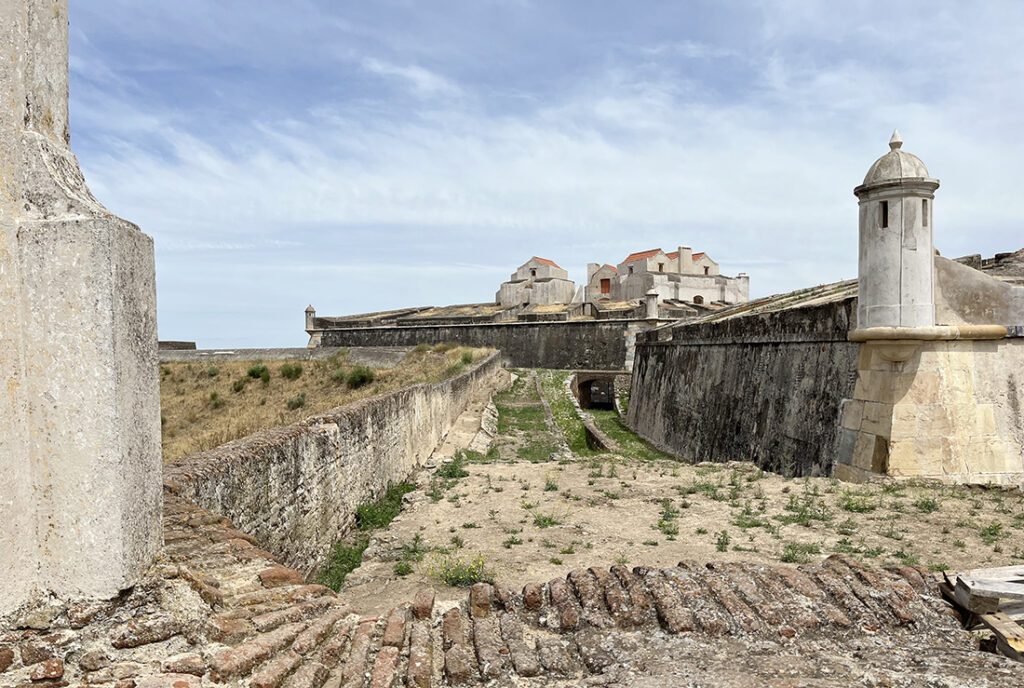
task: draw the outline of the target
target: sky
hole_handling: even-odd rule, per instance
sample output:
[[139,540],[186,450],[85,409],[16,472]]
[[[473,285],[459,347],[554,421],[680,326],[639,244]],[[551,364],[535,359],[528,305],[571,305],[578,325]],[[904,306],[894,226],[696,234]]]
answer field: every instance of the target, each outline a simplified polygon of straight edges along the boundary
[[727,275],[749,273],[752,298],[857,276],[857,187],[898,126],[907,151],[920,156],[940,183],[933,212],[936,247],[947,257],[1024,248],[1024,49],[1024,2],[796,1],[426,0],[177,0],[173,3],[93,0],[70,3],[71,141],[93,192],[112,212],[139,225],[156,243],[159,338],[195,340],[200,348],[305,346],[303,311],[309,303],[327,317],[412,306],[487,302],[516,267],[535,255],[555,260],[581,285],[589,262],[618,264],[629,252],[686,245],[709,254]]

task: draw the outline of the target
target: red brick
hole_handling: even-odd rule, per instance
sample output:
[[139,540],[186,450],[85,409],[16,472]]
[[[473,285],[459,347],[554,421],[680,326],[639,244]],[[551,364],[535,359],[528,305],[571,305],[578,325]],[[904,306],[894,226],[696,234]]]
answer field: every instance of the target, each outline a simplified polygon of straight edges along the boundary
[[179,625],[172,617],[161,615],[130,620],[126,623],[114,628],[111,634],[111,644],[117,649],[132,648],[165,640],[179,633]]
[[475,584],[471,587],[469,597],[470,613],[473,618],[479,618],[489,616],[491,609],[493,587],[487,583],[480,582]]
[[39,681],[51,679],[60,679],[64,674],[64,664],[62,660],[57,658],[52,658],[37,664],[33,667],[30,673],[30,679],[33,681]]
[[304,579],[298,571],[282,566],[274,566],[263,571],[258,574],[261,582],[266,588],[273,588],[288,585],[301,585],[305,583]]
[[369,688],[392,688],[397,676],[397,666],[399,655],[399,651],[398,647],[387,645],[381,648],[376,656],[370,678]]
[[416,595],[413,604],[413,613],[416,619],[423,620],[431,617],[433,610],[435,599],[435,591],[431,588],[421,588]]
[[382,640],[382,645],[400,648],[404,645],[405,635],[405,627],[408,616],[408,607],[403,605],[392,609],[388,616]]
[[2,648],[0,651],[0,673],[5,671],[13,664],[15,656],[14,651],[10,648]]
[[149,676],[134,679],[134,684],[135,688],[202,688],[202,679],[196,676],[188,674],[182,674],[167,673],[159,675]]
[[541,585],[536,583],[527,583],[523,589],[523,603],[525,608],[531,610],[535,611],[540,609],[543,603],[543,589]]

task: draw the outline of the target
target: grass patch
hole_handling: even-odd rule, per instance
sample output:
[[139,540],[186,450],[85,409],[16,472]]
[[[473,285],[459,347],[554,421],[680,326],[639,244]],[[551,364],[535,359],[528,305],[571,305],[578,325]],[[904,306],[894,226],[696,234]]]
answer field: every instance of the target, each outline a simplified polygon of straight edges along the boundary
[[780,561],[787,563],[809,563],[811,554],[820,554],[821,550],[817,543],[809,543],[787,542],[780,557]]
[[390,487],[382,498],[374,502],[357,507],[356,514],[356,524],[359,530],[364,531],[386,527],[400,513],[402,499],[404,495],[415,490],[415,485],[411,483],[401,483]]
[[364,536],[352,543],[338,542],[331,551],[326,567],[317,578],[320,583],[337,592],[343,584],[346,576],[361,565],[362,555],[368,544],[369,540]]

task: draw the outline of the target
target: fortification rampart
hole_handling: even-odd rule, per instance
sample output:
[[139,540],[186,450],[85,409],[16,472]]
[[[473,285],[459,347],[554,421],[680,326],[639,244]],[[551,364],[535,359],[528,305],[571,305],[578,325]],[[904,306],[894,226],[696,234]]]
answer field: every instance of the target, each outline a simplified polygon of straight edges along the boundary
[[289,565],[308,574],[322,561],[326,551],[352,527],[357,506],[381,497],[388,486],[406,479],[443,439],[473,396],[485,392],[500,372],[500,359],[495,353],[466,373],[438,383],[414,385],[345,406],[291,425],[262,431],[209,451],[176,460],[165,470],[165,489],[231,519],[236,527],[254,537],[260,546],[276,554]]
[[638,338],[628,414],[628,424],[655,446],[686,459],[724,461],[734,459],[752,460],[769,470],[788,470],[800,475],[830,472],[840,440],[840,415],[844,399],[852,398],[857,376],[858,345],[846,340],[856,309],[856,299],[851,298],[827,304],[673,328],[671,340],[657,341],[665,331],[647,333]]
[[531,323],[518,322],[465,325],[439,325],[342,328],[323,330],[319,345],[328,347],[405,346],[451,341],[467,346],[490,347],[500,349],[502,361],[506,366],[563,369],[596,369],[619,370],[628,367],[632,357],[631,339],[641,321],[627,320],[605,320]]

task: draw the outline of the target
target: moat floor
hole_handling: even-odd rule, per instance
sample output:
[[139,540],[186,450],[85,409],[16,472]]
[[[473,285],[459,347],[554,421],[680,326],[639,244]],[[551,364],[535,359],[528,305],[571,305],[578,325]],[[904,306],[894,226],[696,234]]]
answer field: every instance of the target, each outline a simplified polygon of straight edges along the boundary
[[[449,465],[421,472],[401,514],[387,528],[370,533],[362,565],[349,575],[341,592],[352,605],[368,613],[384,611],[423,585],[435,585],[440,599],[459,599],[465,592],[443,585],[443,577],[469,571],[517,591],[528,581],[549,580],[576,568],[614,564],[668,567],[683,561],[730,561],[771,564],[819,562],[832,553],[843,553],[870,566],[912,564],[952,570],[1013,564],[1024,560],[1024,498],[1015,490],[884,484],[857,486],[826,478],[786,478],[745,463],[688,465],[662,458],[648,447],[620,454],[572,451],[562,437],[575,431],[559,416],[567,395],[557,372],[540,371],[541,386],[529,370],[507,391],[496,398],[499,434],[488,457],[471,454],[458,471]],[[541,388],[555,414],[546,413],[540,398]],[[635,437],[623,446],[643,446]]]

